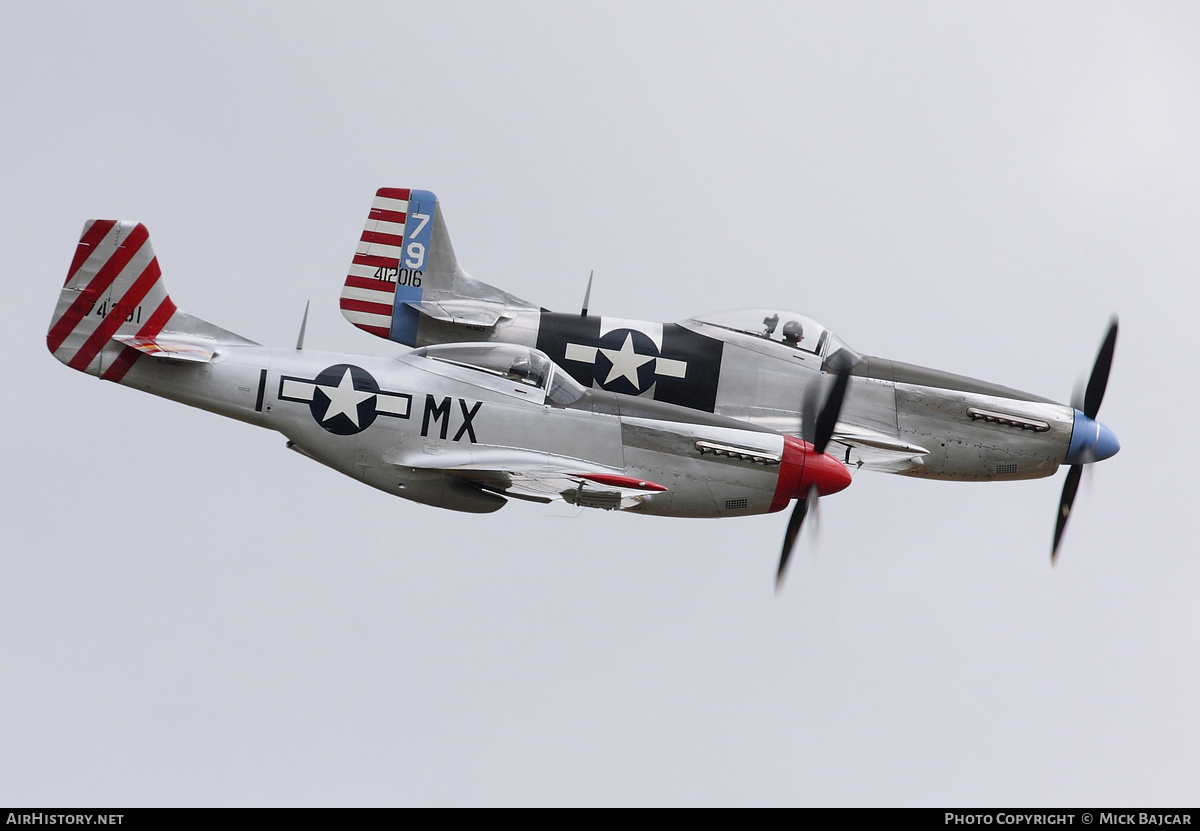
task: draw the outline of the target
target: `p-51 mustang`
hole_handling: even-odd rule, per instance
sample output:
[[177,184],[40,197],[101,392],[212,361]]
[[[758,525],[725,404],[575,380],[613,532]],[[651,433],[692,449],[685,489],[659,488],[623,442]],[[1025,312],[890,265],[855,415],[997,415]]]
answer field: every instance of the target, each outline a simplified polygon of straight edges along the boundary
[[758,426],[657,401],[586,389],[535,347],[519,344],[453,344],[424,347],[395,358],[320,353],[302,349],[303,331],[296,349],[267,348],[178,310],[169,297],[144,225],[97,219],[86,223],[47,334],[48,349],[62,362],[79,371],[282,433],[290,448],[369,485],[416,502],[467,512],[494,512],[512,498],[680,517],[742,516],[781,510],[797,498],[779,575],[805,513],[818,496],[842,490],[851,480],[843,463],[825,452],[846,382],[835,384],[815,422],[826,427],[805,441]]
[[702,316],[671,324],[589,315],[587,296],[581,314],[553,313],[468,276],[458,264],[436,196],[428,191],[388,188],[378,190],[341,294],[342,314],[364,331],[410,346],[467,341],[520,343],[541,350],[584,386],[682,406],[793,435],[815,434],[812,386],[831,372],[848,371],[851,376],[843,407],[830,436],[829,450],[847,465],[919,477],[971,481],[1028,479],[1052,475],[1062,463],[1070,466],[1062,494],[1051,555],[1056,555],[1084,465],[1111,457],[1120,447],[1113,433],[1095,420],[1105,389],[1115,347],[1117,323],[1111,323],[1082,398],[1070,405],[971,378],[856,353],[832,332],[806,316],[778,309],[759,309]]

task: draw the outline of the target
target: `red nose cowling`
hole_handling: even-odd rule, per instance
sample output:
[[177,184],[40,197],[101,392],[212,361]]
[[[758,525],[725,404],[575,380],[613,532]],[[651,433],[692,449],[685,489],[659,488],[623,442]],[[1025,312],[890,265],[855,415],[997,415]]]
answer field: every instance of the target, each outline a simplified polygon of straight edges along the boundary
[[835,457],[827,453],[818,455],[813,446],[799,439],[785,435],[783,458],[780,465],[778,482],[770,510],[777,511],[786,507],[795,498],[804,499],[810,486],[816,485],[819,495],[823,496],[843,490],[851,483],[851,477],[847,468]]
[[851,484],[851,477],[847,467],[835,457],[828,453],[817,455],[810,446],[806,457],[797,497],[802,498],[812,484],[817,486],[820,497],[841,491]]

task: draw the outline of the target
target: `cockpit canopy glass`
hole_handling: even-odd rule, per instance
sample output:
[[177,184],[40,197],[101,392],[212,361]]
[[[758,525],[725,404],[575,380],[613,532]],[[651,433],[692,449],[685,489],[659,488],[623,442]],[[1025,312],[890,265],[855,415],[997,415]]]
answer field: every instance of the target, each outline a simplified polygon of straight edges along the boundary
[[826,364],[848,362],[847,367],[859,362],[860,357],[833,333],[813,319],[795,312],[769,308],[759,308],[714,313],[694,318],[699,322],[715,326],[775,343],[783,347],[800,351],[824,358]]
[[572,403],[584,395],[585,389],[566,373],[561,371],[542,351],[518,344],[481,344],[462,343],[428,346],[414,350],[411,354],[470,369],[522,385],[545,391],[549,402],[563,406]]

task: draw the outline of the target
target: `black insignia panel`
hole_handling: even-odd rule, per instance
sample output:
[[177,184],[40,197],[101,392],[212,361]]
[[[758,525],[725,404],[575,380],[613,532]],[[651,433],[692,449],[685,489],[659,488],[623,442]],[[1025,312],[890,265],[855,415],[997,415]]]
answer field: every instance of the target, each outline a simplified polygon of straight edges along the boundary
[[653,337],[658,327],[631,321],[618,321],[601,337],[603,318],[541,311],[537,346],[583,385],[631,395],[642,395],[652,388],[654,399],[708,412],[714,411],[723,346],[723,342],[695,333],[676,324],[662,324],[662,349],[658,348]]

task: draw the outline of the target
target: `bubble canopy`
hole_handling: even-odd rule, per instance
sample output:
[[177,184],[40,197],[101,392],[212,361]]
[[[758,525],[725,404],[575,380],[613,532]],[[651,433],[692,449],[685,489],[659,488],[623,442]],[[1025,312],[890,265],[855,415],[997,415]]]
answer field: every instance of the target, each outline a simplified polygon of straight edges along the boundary
[[857,363],[861,357],[831,331],[810,317],[794,312],[771,308],[757,308],[713,313],[694,317],[694,321],[755,338],[764,342],[775,344],[784,349],[795,350],[823,358],[827,364],[836,355],[843,356],[835,360],[848,360],[850,365]]
[[545,390],[547,399],[554,404],[566,405],[574,402],[584,395],[585,389],[566,373],[557,367],[545,353],[527,346],[515,344],[482,344],[460,343],[429,346],[413,350],[410,354],[478,371],[485,374],[539,390]]

